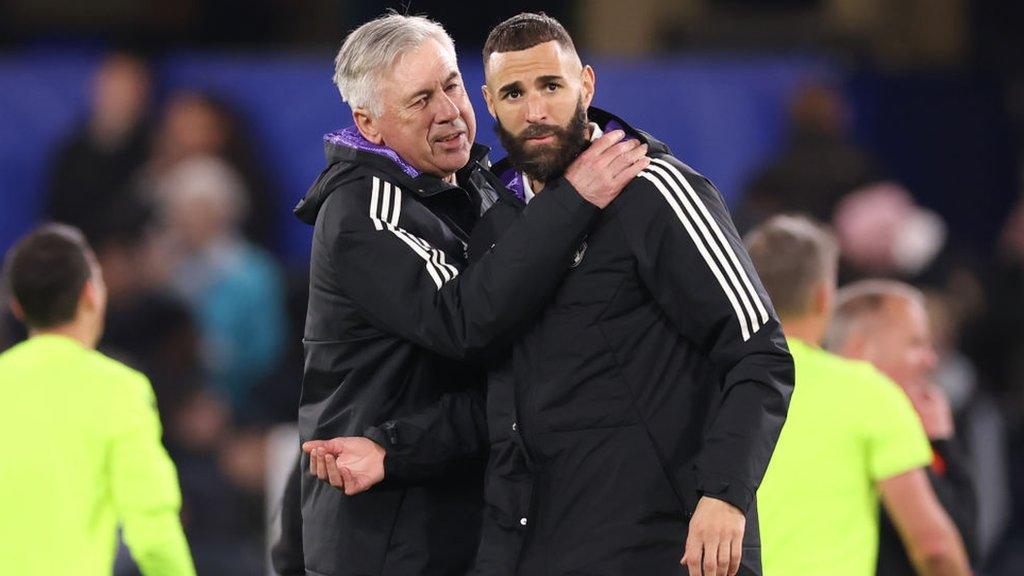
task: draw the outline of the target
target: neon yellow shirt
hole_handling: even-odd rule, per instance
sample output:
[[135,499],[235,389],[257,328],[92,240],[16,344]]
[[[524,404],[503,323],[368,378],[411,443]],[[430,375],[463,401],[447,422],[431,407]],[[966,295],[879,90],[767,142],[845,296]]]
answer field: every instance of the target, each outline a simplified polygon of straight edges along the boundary
[[758,494],[763,568],[765,576],[874,576],[878,549],[880,499],[876,487],[877,482],[929,464],[932,452],[919,418],[901,388],[868,364],[844,359],[795,339],[788,340],[796,371],[796,383],[787,418]]
[[116,528],[120,523],[128,548],[145,576],[190,576],[196,574],[179,519],[180,493],[175,468],[161,443],[161,429],[151,386],[146,377],[66,337],[46,335],[31,338],[0,355],[0,561],[0,573],[21,576],[108,576],[112,573],[116,546]]

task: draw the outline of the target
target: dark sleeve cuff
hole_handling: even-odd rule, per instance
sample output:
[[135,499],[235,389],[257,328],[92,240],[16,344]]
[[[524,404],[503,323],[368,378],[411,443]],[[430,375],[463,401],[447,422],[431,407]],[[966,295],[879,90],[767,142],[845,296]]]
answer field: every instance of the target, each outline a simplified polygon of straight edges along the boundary
[[697,490],[701,495],[710,497],[724,501],[736,507],[746,514],[754,498],[754,492],[739,482],[720,475],[707,473],[699,473]]
[[384,467],[384,481],[391,481],[398,482],[407,481],[407,466],[403,465],[402,459],[400,455],[400,441],[397,431],[397,427],[394,422],[389,421],[377,426],[373,426],[366,429],[363,436],[375,442],[385,450]]

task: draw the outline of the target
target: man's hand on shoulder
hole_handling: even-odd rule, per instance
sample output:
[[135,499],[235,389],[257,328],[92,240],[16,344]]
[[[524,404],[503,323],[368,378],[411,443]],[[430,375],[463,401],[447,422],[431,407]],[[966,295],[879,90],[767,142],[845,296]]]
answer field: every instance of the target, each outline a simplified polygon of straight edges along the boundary
[[343,491],[347,495],[351,496],[367,490],[384,479],[384,467],[385,449],[369,439],[362,437],[339,437],[329,440],[316,440],[307,442],[302,445],[303,451],[310,455],[310,473],[322,480]]
[[623,140],[625,133],[621,130],[614,130],[601,136],[569,166],[565,173],[565,178],[585,200],[600,208],[604,208],[615,199],[628,183],[650,164],[650,160],[646,155],[648,146],[637,140]]
[[746,519],[744,513],[738,508],[724,501],[705,496],[700,499],[689,524],[688,535],[685,546],[685,553],[680,563],[686,566],[691,576],[735,576],[739,570]]

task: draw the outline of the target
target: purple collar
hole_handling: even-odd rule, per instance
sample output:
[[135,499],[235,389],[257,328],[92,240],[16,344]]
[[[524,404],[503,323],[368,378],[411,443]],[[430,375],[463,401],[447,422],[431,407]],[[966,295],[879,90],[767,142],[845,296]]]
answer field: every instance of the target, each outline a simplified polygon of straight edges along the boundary
[[335,131],[324,135],[324,141],[331,144],[379,155],[388,158],[397,164],[410,178],[417,178],[421,173],[400,157],[398,153],[391,148],[373,143],[364,138],[355,126],[351,126],[342,130]]

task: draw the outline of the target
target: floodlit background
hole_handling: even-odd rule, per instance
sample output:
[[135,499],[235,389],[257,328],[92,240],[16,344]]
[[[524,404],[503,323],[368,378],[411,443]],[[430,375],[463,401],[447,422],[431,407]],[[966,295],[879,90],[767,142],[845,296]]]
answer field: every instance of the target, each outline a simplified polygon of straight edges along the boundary
[[[544,11],[564,22],[598,77],[596,104],[667,142],[678,157],[717,183],[742,232],[773,213],[803,211],[834,224],[844,250],[843,281],[871,275],[905,279],[927,291],[941,360],[935,379],[947,390],[978,478],[984,575],[1017,575],[1024,551],[1024,434],[1024,210],[1021,206],[1024,112],[1024,3],[1005,0],[613,0],[504,3],[496,2],[288,0],[8,0],[0,5],[0,253],[37,223],[56,219],[82,227],[99,254],[112,299],[102,350],[146,372],[156,388],[168,448],[177,463],[184,496],[183,518],[200,574],[226,576],[266,573],[266,526],[276,500],[275,481],[289,466],[301,371],[301,339],[311,230],[289,212],[324,166],[321,135],[350,124],[350,112],[331,83],[334,54],[346,32],[390,7],[435,18],[453,35],[480,124],[478,140],[493,146],[492,160],[502,156],[477,87],[483,82],[479,50],[491,26],[521,10]],[[0,350],[24,337],[0,299]],[[131,561],[122,558],[118,573],[132,574]]]

